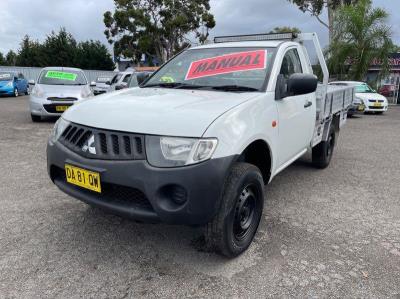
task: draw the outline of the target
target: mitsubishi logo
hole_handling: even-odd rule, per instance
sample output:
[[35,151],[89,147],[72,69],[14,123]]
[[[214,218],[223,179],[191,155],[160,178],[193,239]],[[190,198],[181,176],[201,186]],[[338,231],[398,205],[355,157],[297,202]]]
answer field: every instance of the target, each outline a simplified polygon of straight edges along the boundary
[[95,141],[95,137],[94,135],[90,135],[92,136],[86,141],[82,147],[82,151],[87,153],[89,152],[91,154],[96,155]]

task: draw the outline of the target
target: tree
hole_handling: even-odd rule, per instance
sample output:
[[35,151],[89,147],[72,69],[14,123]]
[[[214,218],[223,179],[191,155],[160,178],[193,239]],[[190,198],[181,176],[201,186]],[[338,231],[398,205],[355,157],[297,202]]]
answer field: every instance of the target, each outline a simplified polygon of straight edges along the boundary
[[43,46],[37,41],[32,41],[27,34],[23,39],[20,45],[20,49],[15,63],[19,66],[32,67],[41,67],[45,65],[44,60]]
[[291,32],[296,33],[301,33],[301,31],[300,29],[296,27],[283,26],[281,27],[276,27],[268,33],[287,33]]
[[104,15],[104,22],[106,27],[105,34],[110,44],[114,44],[114,49],[115,55],[130,58],[137,62],[143,54],[153,57],[155,56],[160,62],[164,62],[173,56],[182,46],[187,40],[187,35],[193,33],[200,43],[204,43],[209,35],[209,30],[215,26],[215,21],[213,16],[210,12],[210,7],[209,0],[114,0],[116,8],[113,14],[108,10]]
[[108,70],[114,70],[115,66],[114,62],[105,45],[104,45],[99,41],[95,41],[92,40],[88,41],[79,43],[77,47],[76,58],[76,64],[81,68],[85,69]]
[[44,64],[48,66],[72,66],[76,65],[75,60],[77,48],[77,43],[72,34],[68,33],[65,28],[61,28],[58,33],[52,31],[50,35],[48,35],[43,45],[44,60]]
[[6,61],[2,53],[0,51],[0,66],[3,65],[7,64],[6,63]]
[[15,66],[16,64],[17,55],[14,51],[10,50],[6,55],[6,65],[11,66]]
[[388,70],[388,58],[390,53],[393,49],[393,44],[391,38],[391,28],[387,25],[388,17],[388,13],[384,10],[380,8],[373,8],[371,0],[360,0],[357,4],[340,8],[335,16],[333,24],[333,33],[332,42],[329,47],[328,52],[328,63],[331,73],[353,80],[363,80],[373,59],[378,59],[382,61],[383,65],[382,75]]
[[[356,4],[359,0],[287,0],[297,5],[301,11],[309,13],[313,16],[324,26],[329,30],[329,39],[331,40],[333,34],[333,30],[332,26],[335,15],[335,11],[344,5]],[[322,20],[320,16],[324,9],[328,9],[328,22]]]

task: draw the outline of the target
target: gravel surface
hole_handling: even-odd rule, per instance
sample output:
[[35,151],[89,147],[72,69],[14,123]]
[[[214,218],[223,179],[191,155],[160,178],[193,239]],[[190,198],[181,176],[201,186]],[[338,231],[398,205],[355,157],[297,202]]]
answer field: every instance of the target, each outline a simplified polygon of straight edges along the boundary
[[342,131],[331,166],[323,171],[310,168],[308,155],[304,157],[275,178],[267,188],[264,217],[254,243],[246,253],[234,260],[228,260],[217,255],[198,250],[196,244],[200,234],[199,230],[178,226],[140,224],[101,212],[61,193],[49,180],[46,170],[46,141],[55,120],[34,124],[30,121],[26,97],[0,99],[0,298],[67,298],[90,297],[94,298],[157,297],[231,297],[242,298],[289,297],[382,297],[400,298],[400,107],[391,107],[389,113],[382,115],[365,115],[351,119]]

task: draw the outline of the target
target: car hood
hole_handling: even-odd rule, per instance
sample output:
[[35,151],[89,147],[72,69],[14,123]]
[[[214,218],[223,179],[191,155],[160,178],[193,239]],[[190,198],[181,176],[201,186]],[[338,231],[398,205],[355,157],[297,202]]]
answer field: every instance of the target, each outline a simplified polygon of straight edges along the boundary
[[37,84],[37,86],[44,95],[46,97],[75,97],[80,98],[81,96],[82,91],[88,88],[88,85],[79,85],[75,86],[67,85],[53,85]]
[[67,110],[62,117],[72,122],[97,128],[147,134],[190,137],[201,137],[209,125],[222,114],[236,106],[249,100],[257,95],[257,93],[236,93],[230,92],[181,90],[161,88],[133,88],[107,94],[83,101]]
[[0,87],[4,87],[6,85],[10,82],[13,82],[11,80],[9,81],[0,81]]
[[363,100],[387,100],[386,97],[383,96],[377,93],[355,93],[356,97]]

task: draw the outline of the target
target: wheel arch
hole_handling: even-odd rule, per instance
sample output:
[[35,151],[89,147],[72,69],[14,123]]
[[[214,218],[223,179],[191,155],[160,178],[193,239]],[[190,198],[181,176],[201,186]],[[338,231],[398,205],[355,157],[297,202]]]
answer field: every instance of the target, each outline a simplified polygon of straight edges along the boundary
[[239,162],[246,162],[250,164],[254,165],[260,169],[265,184],[268,184],[271,178],[273,164],[272,153],[271,149],[269,145],[266,141],[261,139],[257,139],[248,144],[242,152],[238,157],[236,161]]

